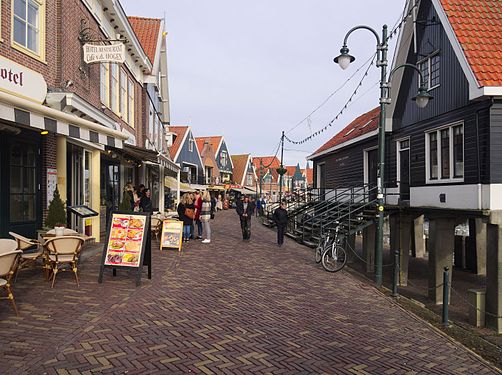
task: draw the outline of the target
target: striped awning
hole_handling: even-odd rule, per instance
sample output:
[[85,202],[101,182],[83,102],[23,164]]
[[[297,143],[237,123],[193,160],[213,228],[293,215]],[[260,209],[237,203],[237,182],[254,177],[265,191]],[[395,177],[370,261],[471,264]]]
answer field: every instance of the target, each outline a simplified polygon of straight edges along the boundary
[[129,137],[118,130],[108,128],[98,123],[92,122],[64,112],[21,98],[1,92],[0,93],[0,119],[6,120],[21,125],[42,131],[46,130],[50,132],[70,137],[81,140],[118,148],[122,148],[124,140]]

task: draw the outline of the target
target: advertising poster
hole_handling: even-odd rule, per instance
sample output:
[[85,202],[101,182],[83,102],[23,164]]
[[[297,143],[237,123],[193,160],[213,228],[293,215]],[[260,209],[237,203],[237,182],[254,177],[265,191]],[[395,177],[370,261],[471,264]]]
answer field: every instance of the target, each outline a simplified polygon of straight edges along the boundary
[[175,248],[181,251],[182,246],[182,242],[183,222],[176,220],[164,220],[163,223],[161,239],[160,244],[160,248]]
[[56,190],[57,184],[57,169],[49,168],[47,168],[47,208],[49,207],[51,200],[52,202],[54,191]]
[[143,249],[143,243],[146,237],[145,228],[147,217],[143,216],[114,213],[112,217],[109,239],[107,245],[104,265],[109,266],[136,267],[141,267],[141,253]]

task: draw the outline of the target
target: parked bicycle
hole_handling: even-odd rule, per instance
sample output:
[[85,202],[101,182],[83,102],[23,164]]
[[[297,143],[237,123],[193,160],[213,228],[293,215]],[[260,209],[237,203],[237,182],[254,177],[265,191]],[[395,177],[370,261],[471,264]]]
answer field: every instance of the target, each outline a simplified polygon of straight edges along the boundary
[[[324,269],[329,272],[337,272],[341,270],[345,266],[347,259],[346,253],[344,248],[340,245],[341,239],[339,235],[340,223],[336,222],[333,237],[330,243],[330,236],[332,235],[328,234],[324,243],[323,252],[321,258],[322,264]],[[317,248],[316,250],[316,262],[317,260]]]

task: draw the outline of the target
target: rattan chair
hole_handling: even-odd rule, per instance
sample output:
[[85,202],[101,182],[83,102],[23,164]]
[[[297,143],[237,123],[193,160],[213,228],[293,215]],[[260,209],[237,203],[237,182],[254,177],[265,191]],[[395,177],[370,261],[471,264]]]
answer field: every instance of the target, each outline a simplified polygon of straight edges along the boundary
[[151,230],[152,232],[155,236],[158,241],[159,237],[159,236],[162,230],[163,221],[159,218],[155,217],[152,217],[151,220]]
[[[52,278],[52,283],[51,287],[53,287],[55,282],[56,276],[59,271],[65,271],[69,270],[74,272],[75,278],[78,286],[79,286],[78,269],[78,259],[84,240],[84,239],[78,236],[61,236],[59,237],[50,238],[44,245],[46,250],[47,264],[49,268],[49,272],[52,272],[51,276]],[[67,266],[71,267],[68,270]]]
[[[34,239],[30,239],[18,234],[13,232],[9,232],[9,235],[12,236],[17,243],[17,250],[23,250],[19,261],[18,272],[23,269],[38,267],[45,269],[45,265],[43,261],[44,256],[43,249],[39,241]],[[37,262],[41,259],[41,263]],[[17,279],[17,273],[16,276]]]
[[[17,250],[14,248],[18,245],[12,240],[8,240],[13,242],[15,245],[13,250],[4,251],[6,247],[0,248],[0,288],[5,289],[7,293],[7,297],[0,297],[0,299],[9,299],[16,314],[19,315],[15,302],[14,296],[11,289],[12,281],[14,274],[16,273],[19,257],[22,252],[21,250]],[[0,246],[8,244],[4,241],[0,240]]]

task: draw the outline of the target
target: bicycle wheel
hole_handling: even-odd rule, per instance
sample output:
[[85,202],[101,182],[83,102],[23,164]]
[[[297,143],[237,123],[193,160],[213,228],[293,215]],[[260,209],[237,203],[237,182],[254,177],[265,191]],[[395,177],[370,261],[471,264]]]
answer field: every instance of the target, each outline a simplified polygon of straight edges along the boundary
[[345,251],[342,247],[337,245],[332,248],[331,247],[325,250],[322,256],[322,264],[324,269],[329,272],[336,272],[341,270],[345,266],[347,259]]
[[320,263],[322,258],[323,250],[323,249],[322,245],[318,245],[315,250],[315,261],[316,263]]

